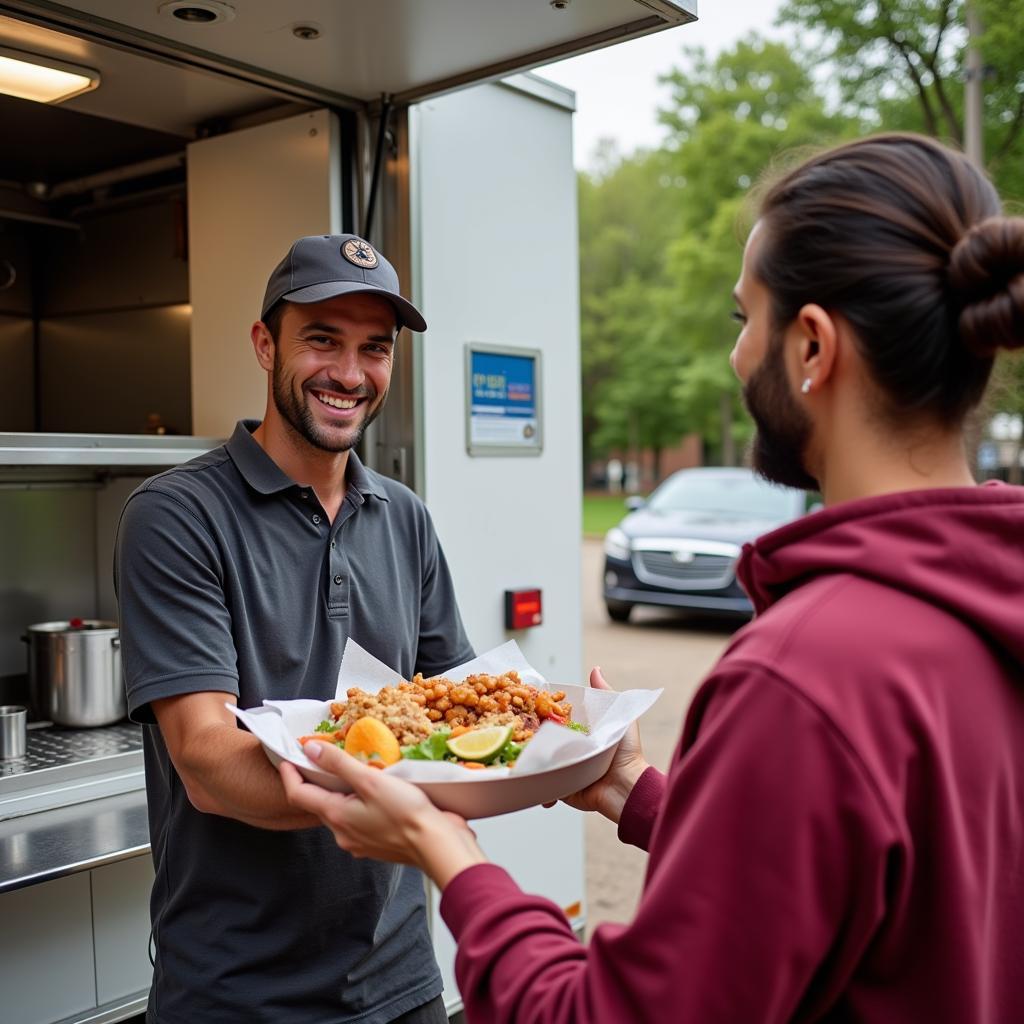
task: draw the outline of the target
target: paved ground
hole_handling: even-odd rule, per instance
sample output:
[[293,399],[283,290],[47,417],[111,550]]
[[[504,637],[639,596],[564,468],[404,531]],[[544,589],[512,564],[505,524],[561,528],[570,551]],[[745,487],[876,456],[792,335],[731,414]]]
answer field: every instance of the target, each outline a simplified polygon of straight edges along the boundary
[[[600,665],[608,682],[617,689],[665,687],[663,696],[641,720],[641,733],[647,758],[658,767],[666,768],[678,740],[685,712],[698,685],[726,645],[734,627],[714,621],[696,620],[668,610],[636,608],[629,624],[612,623],[606,615],[600,595],[603,560],[601,541],[585,540],[583,549],[582,576],[584,661],[587,666]],[[614,825],[597,815],[586,816],[588,932],[601,921],[630,921],[641,889],[647,855],[618,841]]]

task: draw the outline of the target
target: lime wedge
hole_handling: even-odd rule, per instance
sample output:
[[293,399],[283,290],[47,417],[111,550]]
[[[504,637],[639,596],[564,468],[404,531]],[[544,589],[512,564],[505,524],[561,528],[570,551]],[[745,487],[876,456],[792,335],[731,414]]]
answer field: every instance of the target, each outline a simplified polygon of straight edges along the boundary
[[494,758],[507,743],[511,735],[512,729],[511,725],[499,725],[473,730],[447,740],[447,750],[460,759],[465,761],[486,762]]

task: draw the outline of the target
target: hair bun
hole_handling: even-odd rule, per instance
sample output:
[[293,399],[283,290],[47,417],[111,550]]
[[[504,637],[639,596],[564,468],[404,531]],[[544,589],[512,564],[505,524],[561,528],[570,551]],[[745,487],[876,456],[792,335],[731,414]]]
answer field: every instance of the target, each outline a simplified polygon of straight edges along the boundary
[[975,354],[992,357],[999,348],[1015,349],[1024,346],[1024,217],[990,217],[973,226],[954,246],[950,255],[948,282],[960,306],[959,331],[964,344]]

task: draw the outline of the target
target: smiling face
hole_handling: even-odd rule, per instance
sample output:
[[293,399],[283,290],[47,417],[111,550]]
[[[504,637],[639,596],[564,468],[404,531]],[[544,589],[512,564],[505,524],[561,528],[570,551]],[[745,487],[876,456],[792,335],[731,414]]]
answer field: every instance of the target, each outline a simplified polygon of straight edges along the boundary
[[[271,372],[272,409],[268,409],[268,417],[276,412],[286,430],[318,450],[335,453],[347,451],[358,443],[366,427],[379,413],[388,392],[394,355],[396,317],[392,305],[378,295],[357,293],[310,304],[286,303],[275,342],[265,326],[257,323],[253,333],[261,363]],[[262,350],[257,335],[264,334]]]
[[812,421],[796,397],[787,370],[785,355],[786,334],[783,328],[774,323],[770,293],[754,274],[762,229],[758,224],[751,233],[744,252],[742,271],[734,295],[737,305],[736,318],[742,328],[730,357],[731,364],[742,384],[744,401],[756,425],[756,431],[751,448],[751,460],[754,470],[771,482],[811,491],[818,490],[818,482],[805,466],[813,429]]

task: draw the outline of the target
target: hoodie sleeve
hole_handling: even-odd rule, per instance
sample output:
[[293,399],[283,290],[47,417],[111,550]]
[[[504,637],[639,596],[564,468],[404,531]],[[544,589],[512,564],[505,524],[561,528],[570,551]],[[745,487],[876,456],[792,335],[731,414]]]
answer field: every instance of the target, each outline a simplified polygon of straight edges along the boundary
[[836,1002],[884,914],[887,870],[899,840],[868,775],[826,716],[784,681],[751,665],[719,669],[701,691],[688,718],[681,755],[670,771],[661,811],[651,837],[649,866],[640,905],[632,924],[598,926],[588,948],[579,944],[557,905],[522,893],[503,869],[484,864],[463,872],[445,889],[441,910],[459,945],[455,971],[470,1019],[500,1024],[664,1024],[667,1009],[678,1024],[753,1021],[763,1024],[815,1017]]
[[619,823],[618,836],[622,842],[636,846],[645,851],[649,851],[652,832],[665,794],[666,784],[666,777],[654,767],[649,767],[637,781],[623,808]]

